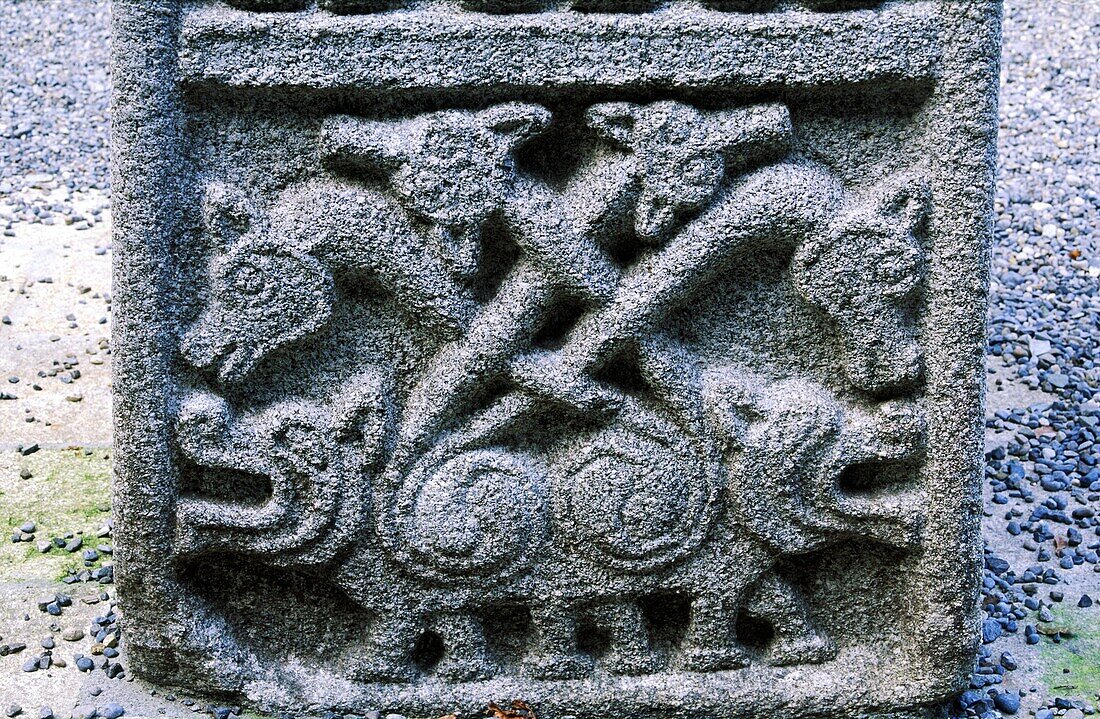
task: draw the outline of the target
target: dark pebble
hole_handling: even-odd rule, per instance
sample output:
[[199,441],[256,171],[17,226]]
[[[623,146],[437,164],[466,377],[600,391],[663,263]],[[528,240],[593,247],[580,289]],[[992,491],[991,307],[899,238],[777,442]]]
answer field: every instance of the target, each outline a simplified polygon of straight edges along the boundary
[[995,707],[1003,713],[1012,715],[1019,711],[1021,703],[1021,699],[1019,695],[1005,692],[995,694],[993,698]]
[[1001,623],[993,619],[985,619],[982,625],[982,640],[984,644],[989,644],[995,641],[1003,635],[1003,629]]

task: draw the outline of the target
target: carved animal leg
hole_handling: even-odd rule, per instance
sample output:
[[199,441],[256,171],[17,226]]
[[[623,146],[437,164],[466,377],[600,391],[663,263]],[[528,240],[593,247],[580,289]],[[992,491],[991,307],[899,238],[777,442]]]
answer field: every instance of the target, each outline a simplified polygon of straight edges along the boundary
[[531,676],[541,679],[567,679],[585,677],[592,670],[592,664],[588,657],[580,653],[577,644],[577,627],[574,613],[563,604],[552,603],[533,606],[531,610],[533,633],[531,648],[524,662],[525,671]]
[[675,667],[687,671],[704,672],[745,667],[749,662],[748,655],[737,643],[734,631],[736,612],[719,594],[702,594],[693,601],[688,629],[675,661]]
[[644,674],[658,670],[657,658],[651,650],[647,630],[640,607],[635,602],[620,602],[598,607],[593,612],[593,617],[601,628],[609,634],[610,647],[602,662],[612,674]]
[[761,581],[751,609],[752,613],[769,620],[774,628],[774,638],[768,650],[767,660],[774,665],[787,665],[825,662],[836,656],[835,644],[815,628],[811,622],[804,599],[797,594],[792,586],[774,574],[770,574]]
[[379,682],[408,682],[418,674],[412,662],[412,652],[422,626],[421,622],[403,617],[397,613],[380,615],[372,623],[365,642],[349,660],[352,677],[360,681]]
[[495,674],[496,667],[489,654],[483,626],[478,619],[464,612],[453,612],[436,617],[433,622],[433,627],[443,640],[444,654],[436,669],[436,674],[445,679],[458,682],[489,678]]
[[478,386],[507,365],[509,357],[517,351],[517,343],[532,332],[542,309],[552,298],[552,289],[541,268],[526,262],[513,271],[496,296],[469,325],[463,338],[442,348],[425,371],[422,379],[412,390],[406,404],[407,417],[396,453],[398,457],[411,456],[424,447],[458,410],[459,405],[475,391]]

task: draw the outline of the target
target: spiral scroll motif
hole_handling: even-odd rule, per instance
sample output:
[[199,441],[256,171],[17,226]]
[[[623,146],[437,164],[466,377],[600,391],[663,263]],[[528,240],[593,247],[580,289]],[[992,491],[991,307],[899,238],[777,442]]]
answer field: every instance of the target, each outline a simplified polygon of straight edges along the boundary
[[591,560],[623,571],[643,573],[663,568],[692,553],[702,543],[714,511],[715,489],[707,464],[691,440],[672,427],[647,416],[647,422],[615,426],[599,433],[555,469],[552,481],[555,530],[573,549]]
[[544,540],[546,504],[543,474],[534,461],[521,455],[497,449],[470,450],[453,453],[444,448],[428,454],[412,468],[399,490],[391,512],[392,546],[396,558],[414,573],[434,581],[476,576],[495,581],[509,577],[530,564],[531,557]]

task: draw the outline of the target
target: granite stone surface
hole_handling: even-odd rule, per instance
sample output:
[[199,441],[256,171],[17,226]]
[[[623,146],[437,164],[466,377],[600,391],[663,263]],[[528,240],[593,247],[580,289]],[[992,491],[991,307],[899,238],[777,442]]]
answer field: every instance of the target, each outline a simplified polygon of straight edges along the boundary
[[563,2],[484,0],[116,0],[114,12],[116,569],[133,669],[157,682],[217,693],[262,709],[361,712],[378,707],[417,716],[475,712],[489,701],[526,700],[543,717],[919,717],[965,686],[978,634],[982,360],[990,230],[1000,6],[995,0]]

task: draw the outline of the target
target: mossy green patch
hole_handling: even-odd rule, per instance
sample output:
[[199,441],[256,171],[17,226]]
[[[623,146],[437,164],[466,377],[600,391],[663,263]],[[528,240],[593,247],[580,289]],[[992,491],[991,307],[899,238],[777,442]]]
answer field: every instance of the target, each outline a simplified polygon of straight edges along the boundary
[[[96,539],[96,533],[110,519],[110,451],[94,450],[90,455],[79,449],[43,450],[27,456],[8,451],[0,455],[0,566],[0,581],[19,581],[35,579],[57,580],[65,576],[69,569],[85,569],[80,552],[70,553],[55,547],[45,554],[38,551],[36,543],[71,534],[85,537],[82,549],[93,548],[98,544],[110,544],[110,539]],[[13,543],[10,538],[14,530],[29,520],[36,524],[35,543]],[[112,560],[108,555],[94,562],[95,567]],[[28,470],[32,476],[24,480],[20,474]]]
[[1049,635],[1059,632],[1062,640],[1058,643],[1045,639],[1041,644],[1040,660],[1044,669],[1043,677],[1050,695],[1081,699],[1092,703],[1100,691],[1100,604],[1084,609],[1073,606],[1063,606],[1054,610],[1055,621],[1043,625],[1042,632]]

